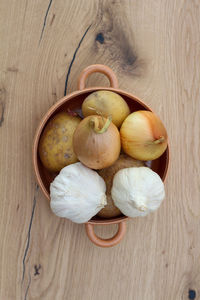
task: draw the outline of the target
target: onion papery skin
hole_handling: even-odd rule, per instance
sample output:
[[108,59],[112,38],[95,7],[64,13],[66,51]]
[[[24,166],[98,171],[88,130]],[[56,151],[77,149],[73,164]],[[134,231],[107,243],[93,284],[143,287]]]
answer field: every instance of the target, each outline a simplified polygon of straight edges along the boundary
[[151,160],[155,160],[163,154],[167,147],[167,141],[168,139],[167,132],[162,122],[157,115],[152,112],[148,111],[136,111],[128,116],[123,123],[121,127],[120,132],[122,147],[125,153],[136,159],[146,161]]
[[[108,118],[100,117],[102,116],[92,115],[94,116],[89,116],[83,119],[75,130],[73,138],[73,148],[78,158],[83,164],[92,169],[100,169],[105,168],[111,165],[118,159],[120,152],[121,148],[120,135],[118,130],[116,126],[112,122],[108,122]],[[106,123],[108,125],[106,130],[102,129]]]

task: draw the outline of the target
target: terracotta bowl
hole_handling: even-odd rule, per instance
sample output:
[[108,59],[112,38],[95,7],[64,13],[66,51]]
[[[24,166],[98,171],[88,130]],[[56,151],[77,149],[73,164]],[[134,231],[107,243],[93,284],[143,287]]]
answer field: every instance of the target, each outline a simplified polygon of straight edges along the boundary
[[[57,174],[53,174],[44,168],[40,160],[38,152],[38,144],[43,130],[50,118],[55,114],[62,111],[68,111],[69,109],[73,111],[80,111],[82,103],[87,96],[92,92],[104,89],[105,90],[109,90],[117,93],[122,96],[127,103],[132,113],[133,112],[139,110],[147,110],[152,111],[151,108],[135,96],[122,90],[118,89],[118,81],[116,76],[112,70],[108,67],[103,65],[91,65],[83,70],[78,80],[78,91],[72,93],[64,97],[49,109],[42,119],[37,129],[33,146],[33,163],[34,169],[39,186],[48,200],[50,200],[49,188],[51,183]],[[110,247],[119,243],[125,234],[126,228],[126,220],[129,218],[121,214],[121,216],[108,219],[105,219],[95,216],[85,224],[87,234],[91,241],[98,246],[105,247]],[[159,158],[151,162],[151,168],[160,175],[160,176],[164,182],[168,170],[169,160],[169,148],[167,148],[163,155]],[[109,79],[111,87],[100,87],[86,88],[85,85],[87,77],[94,72],[99,72],[105,74]],[[94,231],[94,225],[108,225],[111,224],[118,224],[118,231],[111,239],[104,239],[97,237]]]

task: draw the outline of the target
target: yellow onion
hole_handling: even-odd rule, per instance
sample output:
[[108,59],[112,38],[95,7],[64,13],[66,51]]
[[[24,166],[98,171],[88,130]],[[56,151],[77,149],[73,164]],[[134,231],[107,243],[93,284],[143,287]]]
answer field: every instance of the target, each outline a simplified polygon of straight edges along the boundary
[[73,140],[73,148],[79,160],[85,165],[90,168],[95,169],[101,169],[107,167],[111,165],[118,159],[120,152],[121,145],[120,140],[120,135],[118,130],[116,126],[111,122],[111,118],[105,118],[97,115],[93,115],[87,117],[80,122],[74,133]]
[[125,100],[118,94],[111,91],[101,90],[100,91],[96,91],[87,96],[82,105],[82,110],[84,117],[86,117],[90,115],[100,115],[106,117],[111,116],[112,118],[112,122],[118,127],[120,127],[123,122],[128,115],[130,114],[130,110]]
[[136,159],[145,161],[149,160],[153,160],[159,157],[163,154],[167,147],[167,133],[165,128],[163,124],[159,118],[153,113],[149,111],[136,111],[128,116],[123,123],[120,130],[121,139],[122,147],[125,153]]

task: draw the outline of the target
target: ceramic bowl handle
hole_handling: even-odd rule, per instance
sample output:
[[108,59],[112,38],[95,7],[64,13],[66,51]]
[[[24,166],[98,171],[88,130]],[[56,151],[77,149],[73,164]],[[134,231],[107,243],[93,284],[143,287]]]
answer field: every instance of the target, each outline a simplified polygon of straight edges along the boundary
[[86,87],[86,80],[87,78],[90,74],[98,72],[98,73],[102,73],[107,76],[110,82],[110,86],[114,88],[118,88],[118,80],[115,74],[112,70],[112,69],[107,66],[99,64],[94,64],[96,65],[91,65],[84,69],[81,73],[78,80],[78,89],[81,90],[85,89]]
[[87,223],[85,224],[86,230],[86,232],[90,240],[96,245],[100,247],[111,247],[116,245],[121,241],[125,234],[126,230],[126,223],[127,222],[123,221],[117,224],[119,229],[118,230],[116,234],[111,238],[107,239],[103,239],[99,237],[97,237],[94,231],[94,225],[89,223]]

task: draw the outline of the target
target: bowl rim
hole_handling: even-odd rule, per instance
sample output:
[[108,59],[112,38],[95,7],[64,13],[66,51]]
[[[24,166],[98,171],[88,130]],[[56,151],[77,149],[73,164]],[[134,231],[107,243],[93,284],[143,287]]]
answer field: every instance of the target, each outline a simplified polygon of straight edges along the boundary
[[[81,90],[74,91],[58,100],[54,105],[50,107],[46,113],[43,116],[40,122],[37,127],[34,139],[32,151],[32,156],[33,166],[35,173],[36,180],[46,198],[50,201],[50,195],[47,191],[45,187],[41,178],[39,170],[37,161],[38,157],[38,146],[40,137],[43,130],[45,126],[49,119],[56,110],[65,103],[73,98],[88,92],[94,92],[100,90],[106,90],[115,92],[125,96],[131,99],[136,101],[149,111],[154,112],[152,109],[139,98],[133,94],[117,88],[107,87],[103,87],[92,87]],[[89,220],[87,223],[95,225],[117,224],[129,218],[130,217],[124,216],[120,216],[118,217],[114,217],[109,219]],[[167,158],[164,173],[162,178],[163,182],[165,181],[167,174],[169,166],[169,140],[168,145],[166,151]]]

